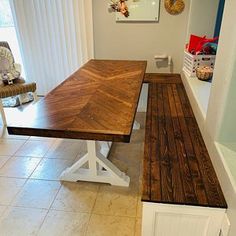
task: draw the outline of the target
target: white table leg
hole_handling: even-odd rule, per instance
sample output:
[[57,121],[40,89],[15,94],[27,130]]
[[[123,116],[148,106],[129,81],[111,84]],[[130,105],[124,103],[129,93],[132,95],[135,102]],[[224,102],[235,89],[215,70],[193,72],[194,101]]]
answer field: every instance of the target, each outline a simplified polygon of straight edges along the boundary
[[0,99],[0,113],[2,118],[3,126],[6,126],[7,124],[6,118],[3,106],[1,97]]
[[99,141],[95,142],[97,143],[99,147],[99,151],[103,156],[107,157],[110,151],[112,144],[112,142]]
[[[96,141],[87,141],[87,145],[88,153],[70,167],[65,170],[61,175],[60,179],[66,181],[70,181],[74,182],[79,181],[84,181],[97,182],[108,183],[112,185],[128,187],[130,180],[129,176],[122,172],[113,164],[107,159],[111,145],[111,142],[99,142],[100,148],[100,152],[96,150]],[[84,164],[88,163],[88,168],[84,168]]]
[[140,123],[135,120],[134,122],[133,129],[135,130],[139,130],[141,125],[140,124]]
[[[101,153],[106,159],[108,157],[112,144],[112,142],[102,141],[97,141],[96,144],[97,144],[96,149],[97,153]],[[104,168],[100,165],[98,165],[98,169],[101,170]]]

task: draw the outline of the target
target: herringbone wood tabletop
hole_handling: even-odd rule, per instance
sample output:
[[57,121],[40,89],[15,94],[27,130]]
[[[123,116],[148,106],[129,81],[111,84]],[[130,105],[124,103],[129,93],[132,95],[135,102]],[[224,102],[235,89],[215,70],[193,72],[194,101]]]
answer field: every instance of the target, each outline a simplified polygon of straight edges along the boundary
[[16,113],[17,119],[8,125],[8,130],[10,134],[19,134],[37,136],[86,139],[129,142],[139,98],[146,66],[146,61],[128,61],[106,60],[91,60],[73,74],[61,84],[53,90],[43,99],[37,103],[30,106],[22,112],[21,110]]

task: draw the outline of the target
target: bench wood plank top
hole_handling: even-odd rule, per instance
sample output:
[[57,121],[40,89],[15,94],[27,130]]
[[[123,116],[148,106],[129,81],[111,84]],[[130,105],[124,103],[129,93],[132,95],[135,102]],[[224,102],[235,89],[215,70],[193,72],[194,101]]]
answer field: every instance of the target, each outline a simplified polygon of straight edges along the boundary
[[170,77],[165,83],[161,75],[149,75],[149,87],[148,104],[146,122],[145,149],[144,153],[143,176],[143,184],[142,201],[148,202],[183,205],[187,205],[220,208],[228,208],[216,174],[193,112],[182,82],[180,76],[176,76],[173,80]]
[[8,132],[11,134],[17,134],[35,136],[84,139],[89,140],[99,140],[129,142],[142,85],[146,67],[146,61],[129,61],[107,60],[91,60],[82,67],[37,103],[30,106],[22,112],[18,111],[16,119],[8,125]]

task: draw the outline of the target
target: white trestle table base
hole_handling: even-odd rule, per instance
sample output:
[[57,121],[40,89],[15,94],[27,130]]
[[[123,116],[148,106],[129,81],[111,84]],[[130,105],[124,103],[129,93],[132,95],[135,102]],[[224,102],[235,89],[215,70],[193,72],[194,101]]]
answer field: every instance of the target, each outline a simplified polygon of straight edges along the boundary
[[[61,174],[60,179],[64,181],[72,181],[70,182],[84,181],[95,182],[108,183],[112,185],[128,187],[130,182],[130,178],[123,172],[122,172],[113,164],[107,159],[108,154],[109,154],[112,143],[110,142],[97,141],[92,141],[88,140],[87,143],[87,154],[86,154],[70,167],[68,168]],[[100,146],[100,150],[95,147]]]

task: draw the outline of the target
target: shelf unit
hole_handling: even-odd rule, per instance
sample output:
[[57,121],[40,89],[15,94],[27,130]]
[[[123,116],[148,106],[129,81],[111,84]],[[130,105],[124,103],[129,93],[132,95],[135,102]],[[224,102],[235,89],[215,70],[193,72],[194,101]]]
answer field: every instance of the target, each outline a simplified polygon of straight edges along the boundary
[[[236,205],[236,127],[235,123],[236,117],[236,34],[236,28],[230,27],[235,17],[234,10],[236,7],[236,1],[225,1],[224,11],[219,42],[212,84],[203,83],[195,78],[190,78],[182,71],[182,78],[197,121],[219,179],[228,205],[227,216],[229,219],[229,223],[225,223],[224,227],[228,229],[230,224],[229,236],[236,236],[236,213],[235,209]],[[209,24],[201,24],[198,22],[197,15],[199,12],[196,7],[202,5],[203,7],[205,2],[200,1],[191,1],[190,16],[190,21],[188,31],[187,41],[190,34],[195,33],[200,35],[206,30],[204,27],[208,28]],[[220,1],[215,0],[213,1],[206,1],[207,4],[212,4]],[[222,235],[228,235],[228,230],[226,230]]]
[[185,87],[190,87],[187,89],[191,90],[192,95],[198,106],[201,113],[202,118],[205,120],[206,118],[207,111],[209,100],[211,88],[211,82],[202,81],[198,79],[196,78],[198,77],[190,77],[184,72],[183,72],[182,76],[184,84],[187,86]]

